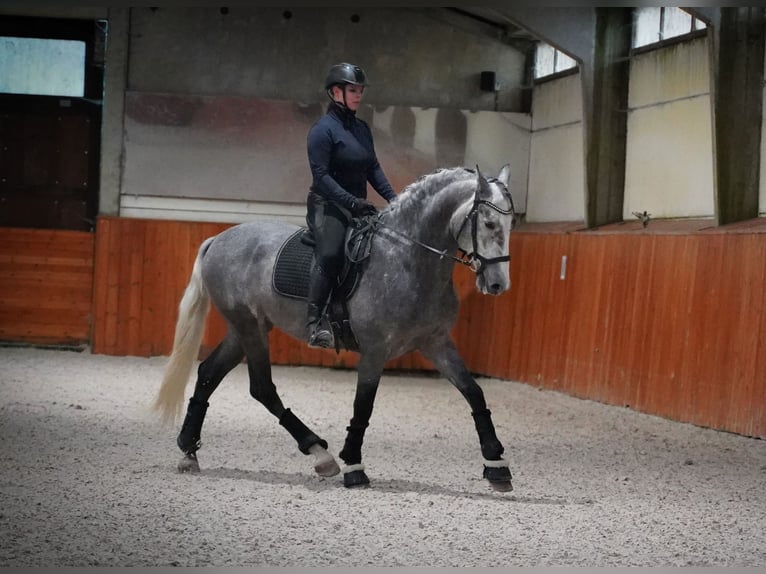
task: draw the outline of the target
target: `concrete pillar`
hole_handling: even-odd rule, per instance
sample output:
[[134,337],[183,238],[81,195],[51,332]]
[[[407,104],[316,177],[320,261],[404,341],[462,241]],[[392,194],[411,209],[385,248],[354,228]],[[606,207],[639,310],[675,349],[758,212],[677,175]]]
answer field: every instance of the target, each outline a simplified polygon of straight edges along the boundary
[[129,48],[130,8],[110,7],[108,13],[108,24],[102,117],[101,154],[99,200],[99,215],[119,215],[119,205],[122,176],[124,129],[124,106],[127,83]]
[[762,116],[764,81],[764,9],[760,7],[723,7],[712,19],[713,25],[711,29],[711,85],[716,217],[719,225],[758,217]]
[[586,204],[586,226],[590,228],[622,220],[624,192],[627,121],[627,104],[629,81],[629,60],[632,26],[632,8],[551,8],[505,7],[494,9],[497,13],[577,60],[579,64],[583,97],[583,120]]
[[583,106],[586,188],[586,226],[591,228],[606,224],[622,221],[625,179],[628,98],[632,25],[632,10],[628,8],[596,8],[595,47],[592,60],[583,64],[581,71],[583,94]]

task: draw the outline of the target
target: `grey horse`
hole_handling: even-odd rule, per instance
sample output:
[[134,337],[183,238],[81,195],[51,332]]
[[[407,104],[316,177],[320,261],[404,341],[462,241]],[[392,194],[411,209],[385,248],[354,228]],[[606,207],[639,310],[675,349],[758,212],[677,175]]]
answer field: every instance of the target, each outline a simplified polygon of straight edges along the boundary
[[[482,390],[467,369],[450,335],[457,316],[459,302],[453,284],[453,267],[456,261],[470,266],[476,273],[476,287],[483,294],[498,295],[509,289],[509,237],[515,218],[512,199],[508,190],[509,168],[506,164],[495,178],[461,167],[436,170],[406,187],[396,199],[370,221],[375,229],[362,277],[347,303],[349,321],[359,346],[358,377],[352,415],[342,451],[344,485],[348,487],[369,485],[362,459],[362,444],[386,360],[418,350],[462,393],[470,406],[484,461],[483,476],[496,491],[512,490],[509,463],[502,457],[504,448],[498,439]],[[175,420],[181,416],[185,388],[197,357],[211,300],[224,318],[229,329],[223,340],[198,367],[198,377],[176,442],[184,455],[179,471],[200,471],[196,454],[209,398],[227,373],[246,358],[252,397],[263,404],[296,441],[301,452],[315,456],[315,471],[321,476],[333,476],[341,470],[325,442],[283,404],[272,381],[268,337],[272,325],[302,341],[305,333],[306,302],[279,294],[273,289],[272,274],[280,247],[301,227],[287,223],[257,221],[237,225],[203,241],[180,304],[173,349],[153,408],[166,420]]]

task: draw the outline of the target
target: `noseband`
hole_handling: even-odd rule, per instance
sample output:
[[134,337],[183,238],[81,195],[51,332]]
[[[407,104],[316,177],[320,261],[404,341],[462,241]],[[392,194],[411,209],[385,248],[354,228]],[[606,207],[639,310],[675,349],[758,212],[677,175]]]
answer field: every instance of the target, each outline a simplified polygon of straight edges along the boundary
[[477,237],[478,221],[478,209],[480,205],[485,205],[489,207],[502,215],[511,215],[515,213],[512,197],[507,188],[502,182],[495,178],[486,178],[487,183],[496,183],[502,187],[503,195],[509,200],[509,209],[507,210],[501,208],[489,201],[479,198],[478,194],[479,190],[475,192],[473,205],[470,211],[466,215],[457,234],[456,239],[458,241],[469,219],[472,224],[471,237],[472,235],[472,251],[468,253],[461,249],[462,257],[456,259],[460,262],[470,267],[478,275],[482,274],[487,266],[492,264],[510,261],[510,254],[508,255],[491,258],[487,258],[478,253],[478,241]]

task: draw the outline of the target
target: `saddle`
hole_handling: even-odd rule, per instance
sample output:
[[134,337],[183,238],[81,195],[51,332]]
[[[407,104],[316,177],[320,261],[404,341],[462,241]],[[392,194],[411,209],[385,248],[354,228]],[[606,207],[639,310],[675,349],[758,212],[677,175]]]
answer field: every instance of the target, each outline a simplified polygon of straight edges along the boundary
[[[326,320],[333,332],[337,353],[343,348],[353,351],[358,351],[358,343],[349,322],[347,302],[354,294],[364,270],[364,262],[370,257],[374,227],[372,217],[353,218],[346,232],[344,265],[339,275],[337,284],[333,289],[322,320]],[[305,300],[308,296],[310,274],[314,259],[314,250],[315,242],[312,232],[306,227],[302,227],[290,236],[279,249],[273,271],[272,283],[274,291],[282,296]]]

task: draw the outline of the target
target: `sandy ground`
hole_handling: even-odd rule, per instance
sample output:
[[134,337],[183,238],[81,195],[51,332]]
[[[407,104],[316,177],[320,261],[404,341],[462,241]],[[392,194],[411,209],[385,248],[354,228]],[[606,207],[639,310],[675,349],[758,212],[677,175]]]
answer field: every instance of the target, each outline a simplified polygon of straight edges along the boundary
[[[312,458],[300,454],[289,435],[248,394],[245,366],[237,367],[212,398],[200,454],[201,474],[177,474],[176,427],[163,427],[147,410],[158,386],[165,359],[110,357],[70,351],[0,347],[0,496],[0,566],[478,566],[626,565],[766,566],[766,442],[700,428],[506,381],[480,378],[514,474],[514,492],[496,494],[481,477],[481,457],[467,404],[449,383],[437,377],[387,374],[383,379],[364,450],[370,489],[345,490],[341,476],[321,478],[313,474]],[[273,372],[285,403],[330,443],[331,452],[337,456],[351,412],[355,372],[303,367],[276,367]]]

